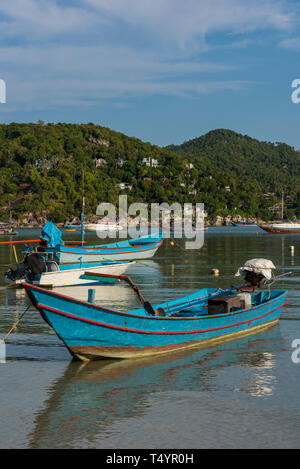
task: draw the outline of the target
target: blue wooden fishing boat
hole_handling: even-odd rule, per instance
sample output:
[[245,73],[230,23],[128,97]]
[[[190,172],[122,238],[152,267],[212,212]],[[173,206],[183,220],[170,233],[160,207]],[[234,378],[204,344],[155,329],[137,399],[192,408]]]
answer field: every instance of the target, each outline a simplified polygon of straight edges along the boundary
[[128,240],[103,245],[85,246],[72,246],[60,245],[54,254],[58,257],[60,263],[91,262],[97,262],[107,260],[121,261],[128,260],[136,260],[145,259],[153,257],[157,250],[163,243],[163,235],[157,232],[156,234]]
[[260,331],[277,323],[283,307],[286,303],[286,291],[281,290],[240,293],[235,287],[225,290],[205,288],[182,298],[152,306],[144,300],[138,289],[128,277],[118,277],[122,280],[130,280],[144,307],[125,311],[111,309],[46,290],[27,284],[23,285],[32,302],[43,318],[55,331],[72,355],[83,360],[97,358],[135,358],[166,353],[197,346],[205,347]]
[[44,227],[42,231],[41,238],[42,246],[35,247],[31,245],[23,245],[23,251],[25,255],[29,253],[42,250],[49,259],[54,258],[60,264],[90,262],[115,261],[136,260],[145,259],[153,257],[157,250],[163,243],[163,233],[154,233],[137,238],[101,245],[96,245],[86,246],[81,244],[69,246],[64,243],[61,236],[61,232],[49,221]]

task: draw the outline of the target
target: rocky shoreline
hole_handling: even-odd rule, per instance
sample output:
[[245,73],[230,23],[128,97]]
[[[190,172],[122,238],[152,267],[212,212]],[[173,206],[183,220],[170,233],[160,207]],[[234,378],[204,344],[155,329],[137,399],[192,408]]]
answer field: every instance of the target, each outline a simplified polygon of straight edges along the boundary
[[265,221],[260,219],[254,218],[249,218],[245,219],[239,215],[235,215],[233,216],[217,216],[212,219],[205,222],[205,225],[210,226],[231,226],[233,222],[234,223],[241,223],[241,221],[246,224],[254,224],[252,225],[264,224],[267,222]]
[[[245,219],[239,215],[235,215],[233,216],[217,216],[211,219],[205,219],[205,226],[230,226],[234,223],[239,223],[242,221],[247,224],[263,224],[267,222],[261,219],[253,218],[249,218]],[[36,216],[30,213],[23,216],[20,220],[16,220],[12,219],[10,224],[13,228],[18,229],[41,229],[45,224],[49,220],[44,216]],[[61,229],[67,225],[77,225],[81,223],[80,219],[76,217],[65,222],[61,222],[55,223],[57,227]],[[94,215],[93,216],[85,218],[85,223],[93,223],[97,222],[98,217]]]

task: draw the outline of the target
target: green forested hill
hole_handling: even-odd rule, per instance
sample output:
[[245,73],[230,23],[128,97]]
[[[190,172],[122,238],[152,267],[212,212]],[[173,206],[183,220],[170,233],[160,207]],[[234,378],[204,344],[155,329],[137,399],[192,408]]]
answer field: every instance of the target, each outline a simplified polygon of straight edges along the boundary
[[[203,202],[210,217],[217,215],[238,214],[268,219],[275,216],[270,209],[280,202],[282,188],[288,197],[289,215],[300,215],[300,154],[286,144],[272,144],[255,140],[228,130],[217,130],[178,146],[161,148],[103,127],[90,124],[46,124],[40,122],[36,124],[0,124],[0,220],[7,220],[10,209],[15,219],[20,219],[28,212],[38,217],[42,215],[55,222],[62,222],[80,214],[81,208],[83,173],[87,215],[95,213],[97,205],[101,202],[111,202],[117,204],[119,193],[128,194],[128,202],[180,202]],[[157,159],[158,167],[149,167],[141,163],[144,158]]]
[[[279,205],[282,191],[284,191],[286,207],[285,216],[300,216],[300,152],[285,143],[279,143],[261,142],[246,135],[242,135],[230,130],[218,129],[177,146],[171,145],[165,148],[189,160],[197,167],[200,178],[197,186],[206,194],[212,194],[215,200],[207,203],[215,212],[224,203],[231,213],[237,208],[240,213],[243,211],[245,215],[260,216],[266,218],[274,217],[279,213],[271,209]],[[227,186],[227,195],[224,194],[224,186]]]

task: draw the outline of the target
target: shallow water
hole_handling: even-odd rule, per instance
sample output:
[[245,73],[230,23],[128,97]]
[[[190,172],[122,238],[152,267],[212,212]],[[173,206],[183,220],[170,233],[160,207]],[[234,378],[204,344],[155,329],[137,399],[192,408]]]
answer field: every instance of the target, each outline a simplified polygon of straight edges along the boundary
[[[300,236],[267,235],[257,227],[227,228],[211,228],[205,232],[205,244],[199,251],[184,249],[184,240],[176,239],[173,248],[168,240],[152,260],[137,262],[128,272],[148,300],[155,303],[176,298],[203,287],[227,287],[240,282],[232,276],[246,260],[257,257],[271,259],[277,267],[277,274],[292,271],[292,276],[283,277],[276,288],[288,290],[289,304],[284,307],[280,324],[265,332],[208,349],[137,360],[107,360],[84,364],[72,360],[62,343],[34,309],[30,308],[13,334],[7,339],[5,363],[0,363],[0,448],[104,448],[108,449],[153,448],[300,448],[300,407],[299,403],[300,365],[292,361],[293,341],[300,338]],[[0,337],[5,334],[26,308],[28,301],[22,290],[7,289],[3,283],[3,273],[14,260],[12,248],[0,248]],[[125,309],[139,305],[130,287],[121,284],[115,287],[98,287],[96,302]],[[33,239],[39,236],[39,232],[22,230],[19,239]],[[76,290],[75,296],[87,299],[87,287]],[[219,269],[220,277],[211,276],[211,268]],[[290,255],[289,245],[295,246],[295,256]],[[74,233],[64,233],[65,238],[74,239]],[[88,241],[95,241],[94,235],[89,235]],[[20,247],[16,250],[21,260]]]

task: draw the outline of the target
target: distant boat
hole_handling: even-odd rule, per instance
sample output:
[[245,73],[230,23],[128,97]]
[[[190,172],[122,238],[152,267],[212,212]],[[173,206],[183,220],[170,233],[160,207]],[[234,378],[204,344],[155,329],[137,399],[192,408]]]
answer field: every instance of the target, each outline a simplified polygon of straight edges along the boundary
[[[106,220],[104,221],[101,220],[96,223],[88,223],[84,224],[84,231],[87,232],[108,231],[119,231],[125,228],[123,226],[112,221],[111,222]],[[65,230],[81,230],[82,226],[81,224],[69,224],[65,226]]]
[[9,222],[0,222],[0,235],[9,235],[9,236],[19,234],[14,229],[12,226],[12,217],[11,212],[10,210],[10,215]]
[[[272,234],[299,234],[300,232],[300,223],[295,221],[296,222],[287,221],[281,221],[283,222],[273,223],[266,225],[259,225],[259,227],[263,229],[265,231]],[[282,220],[284,219],[284,192],[282,192],[282,199],[281,216]]]
[[65,225],[64,229],[68,231],[76,231],[81,229],[81,225],[79,224],[67,224],[69,225]]
[[259,225],[259,227],[263,229],[265,231],[272,234],[300,234],[300,223],[298,222],[282,222],[280,223],[274,223],[267,225]]
[[233,224],[231,225],[236,227],[243,226],[256,226],[256,223],[252,222],[251,224],[251,222],[247,222],[247,220],[241,220],[238,222],[230,222]]
[[17,235],[17,231],[16,231],[12,228],[0,228],[0,235],[7,235],[11,236],[13,235]]
[[91,223],[85,224],[85,231],[90,231],[94,232],[101,231],[119,231],[123,229],[124,227],[112,221],[103,221],[101,220],[96,223]]

